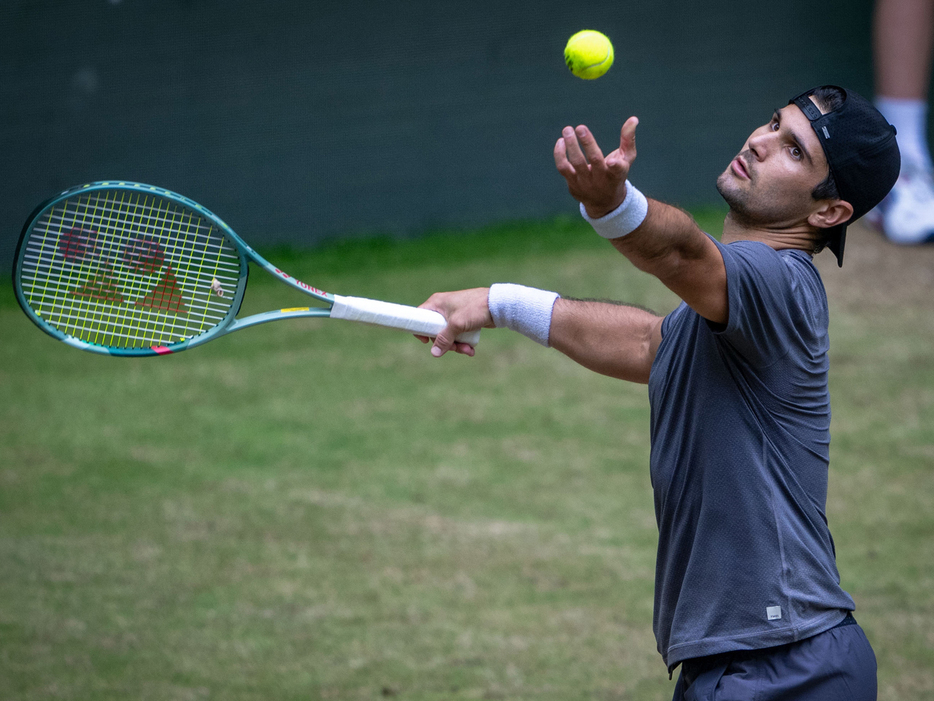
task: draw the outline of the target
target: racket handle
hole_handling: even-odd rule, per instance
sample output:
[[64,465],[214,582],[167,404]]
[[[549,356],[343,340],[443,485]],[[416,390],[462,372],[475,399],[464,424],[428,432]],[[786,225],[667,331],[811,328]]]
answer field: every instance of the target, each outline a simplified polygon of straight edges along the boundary
[[[446,327],[447,323],[443,315],[431,310],[364,298],[334,295],[334,302],[329,317],[406,330],[416,334],[435,337]],[[455,340],[474,346],[479,342],[480,331],[476,330],[459,334]]]

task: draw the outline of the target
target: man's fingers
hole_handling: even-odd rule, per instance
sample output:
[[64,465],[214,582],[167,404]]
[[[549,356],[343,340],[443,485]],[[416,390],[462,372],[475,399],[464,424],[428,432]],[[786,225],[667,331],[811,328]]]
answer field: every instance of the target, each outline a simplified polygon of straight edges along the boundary
[[554,150],[554,156],[555,162],[558,172],[566,178],[573,177],[576,171],[567,158],[566,144],[563,137],[557,140]]
[[575,130],[575,134],[583,150],[583,153],[590,164],[592,168],[603,168],[604,157],[602,152],[594,137],[587,127],[583,125],[579,125]]
[[458,332],[453,332],[449,324],[439,333],[435,339],[430,352],[435,357],[441,357],[455,346],[454,339]]
[[578,141],[575,130],[570,127],[565,127],[562,132],[563,139],[565,143],[567,158],[578,173],[588,170],[588,166],[587,161]]
[[630,164],[636,157],[636,131],[639,121],[637,117],[632,116],[622,125],[620,140],[620,152]]
[[[439,357],[449,350],[453,350],[458,353],[472,357],[475,355],[475,348],[469,344],[455,341],[449,345],[446,340],[443,339],[440,345],[436,343],[437,339],[416,334],[413,335],[424,344],[433,343],[431,352],[434,357]],[[437,345],[437,350],[434,349]]]
[[459,342],[454,342],[454,349],[457,353],[473,357],[476,351],[474,347],[468,344]]

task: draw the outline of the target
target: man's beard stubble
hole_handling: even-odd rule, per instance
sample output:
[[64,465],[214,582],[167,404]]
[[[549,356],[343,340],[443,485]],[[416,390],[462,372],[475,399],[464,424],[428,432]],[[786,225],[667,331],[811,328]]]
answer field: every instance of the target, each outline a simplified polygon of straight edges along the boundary
[[731,178],[735,178],[730,166],[717,178],[717,189],[728,205],[733,221],[751,227],[768,227],[787,218],[789,206],[778,194],[769,189],[763,189],[758,180],[758,174],[752,165],[754,159],[750,150],[745,150],[738,155],[743,161],[749,179],[746,188],[729,188]]
[[749,165],[750,150],[745,150],[738,155],[744,162],[749,178],[749,190],[730,189],[728,185],[731,179],[735,177],[732,173],[730,165],[718,178],[716,185],[719,193],[729,207],[734,220],[738,222],[752,224],[758,221],[759,217],[750,206],[749,199],[749,191],[755,188],[756,177]]

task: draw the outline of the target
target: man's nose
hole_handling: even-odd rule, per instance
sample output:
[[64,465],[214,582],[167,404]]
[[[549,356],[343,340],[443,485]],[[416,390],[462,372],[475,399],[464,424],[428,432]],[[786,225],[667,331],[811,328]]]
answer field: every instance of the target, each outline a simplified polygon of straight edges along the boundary
[[771,134],[753,134],[748,141],[748,145],[749,149],[757,160],[762,160],[768,153],[771,143],[770,138]]

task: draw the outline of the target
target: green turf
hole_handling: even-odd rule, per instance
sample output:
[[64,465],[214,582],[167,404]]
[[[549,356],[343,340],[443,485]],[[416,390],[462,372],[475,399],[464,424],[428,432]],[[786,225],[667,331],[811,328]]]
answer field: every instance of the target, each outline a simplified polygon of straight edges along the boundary
[[[287,322],[250,329],[176,356],[137,360],[110,359],[70,349],[39,332],[18,309],[6,279],[0,291],[0,699],[76,699],[668,699],[673,690],[651,634],[655,525],[648,474],[648,409],[645,388],[599,377],[509,331],[485,331],[476,358],[431,358],[426,348],[405,334],[325,320]],[[930,309],[833,310],[833,472],[828,509],[843,578],[880,658],[880,699],[934,699],[934,366]],[[675,298],[572,219],[401,242],[352,242],[314,252],[267,251],[270,261],[325,290],[417,304],[434,291],[510,280],[584,297],[613,297],[668,312]],[[251,312],[295,304],[301,296],[256,273],[246,298]],[[718,212],[703,214],[706,229],[715,230]]]

